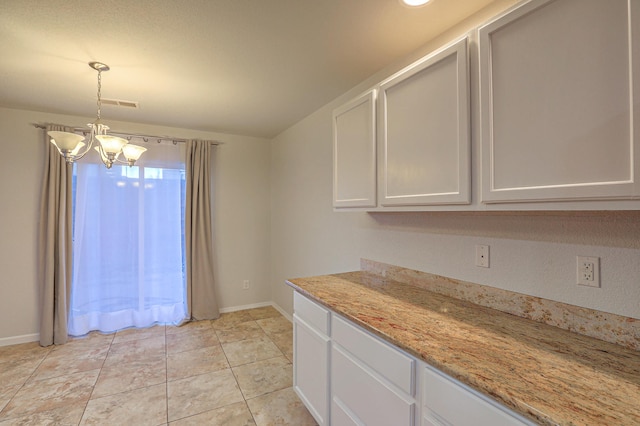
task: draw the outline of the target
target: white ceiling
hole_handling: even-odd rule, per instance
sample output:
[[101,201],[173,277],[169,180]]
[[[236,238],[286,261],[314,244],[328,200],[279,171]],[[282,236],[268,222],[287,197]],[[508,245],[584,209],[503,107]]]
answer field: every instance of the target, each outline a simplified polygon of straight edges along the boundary
[[139,110],[103,105],[102,114],[104,121],[117,120],[265,137],[274,136],[386,66],[415,50],[448,28],[487,5],[494,0],[433,0],[422,8],[408,8],[392,0],[0,0],[0,106],[86,116],[95,116],[97,73],[86,64],[91,61],[105,62],[112,69],[103,74],[102,97],[138,101]]

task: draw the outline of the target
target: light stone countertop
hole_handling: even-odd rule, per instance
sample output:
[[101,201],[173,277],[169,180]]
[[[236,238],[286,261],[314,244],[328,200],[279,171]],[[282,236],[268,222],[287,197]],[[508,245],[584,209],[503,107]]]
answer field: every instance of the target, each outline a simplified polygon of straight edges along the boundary
[[610,343],[429,291],[368,272],[360,271],[346,273],[288,280],[287,284],[298,291],[427,363],[540,424],[559,425],[640,425],[640,352]]

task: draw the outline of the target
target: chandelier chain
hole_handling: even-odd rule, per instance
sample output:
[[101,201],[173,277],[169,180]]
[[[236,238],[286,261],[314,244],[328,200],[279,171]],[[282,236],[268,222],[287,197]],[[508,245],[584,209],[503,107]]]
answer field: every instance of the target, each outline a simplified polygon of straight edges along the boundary
[[100,120],[101,116],[101,71],[102,70],[98,69],[98,76],[97,81],[98,79],[97,92],[97,119]]

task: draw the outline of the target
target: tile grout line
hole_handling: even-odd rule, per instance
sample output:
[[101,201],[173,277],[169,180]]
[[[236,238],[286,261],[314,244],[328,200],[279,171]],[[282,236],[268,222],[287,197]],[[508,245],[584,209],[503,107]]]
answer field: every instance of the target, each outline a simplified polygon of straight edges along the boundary
[[101,366],[95,382],[92,387],[89,397],[86,402],[84,406],[82,414],[78,422],[78,426],[81,424],[87,409],[88,405],[95,390],[95,388],[103,372],[104,365],[109,354],[112,346],[115,339],[116,332],[114,332],[108,347],[107,352]]
[[[213,329],[219,344],[222,351],[224,355],[230,370],[233,376],[237,386],[241,393],[246,408],[249,412],[255,424],[258,425],[255,418],[248,405],[247,400],[242,389],[231,364],[228,357],[223,345],[218,335],[218,330]],[[233,328],[235,328],[239,325],[234,325]],[[211,327],[213,328],[213,323]],[[258,326],[260,325],[256,323]],[[256,321],[252,320],[254,322]]]
[[[246,397],[244,392],[241,387],[236,375],[234,368],[241,366],[231,366],[231,362],[230,362],[226,352],[224,349],[224,346],[221,341],[220,344],[221,348],[224,354],[237,386],[243,398],[246,408],[254,422],[255,425],[259,426],[256,418],[253,412],[250,408]],[[252,318],[251,322],[253,322],[260,328],[267,338],[273,343],[273,342],[260,325],[255,318]],[[237,324],[232,327],[235,328],[240,324]],[[215,330],[217,337],[218,335],[218,330]],[[251,363],[249,363],[241,365],[247,365]],[[233,343],[232,341],[227,343]]]
[[[245,391],[240,385],[239,377],[233,368],[251,365],[249,364],[280,358],[284,360],[290,369],[292,361],[287,356],[289,349],[284,343],[285,341],[280,336],[280,332],[266,332],[272,328],[266,328],[257,321],[273,317],[259,318],[252,317],[249,321],[242,321],[242,323],[247,322],[253,322],[256,326],[256,330],[260,330],[262,336],[278,349],[272,353],[275,355],[266,359],[261,359],[246,363],[232,368],[229,356],[234,354],[230,354],[225,349],[220,339],[219,335],[224,333],[226,329],[232,330],[238,328],[239,324],[233,324],[235,319],[230,322],[231,326],[219,329],[212,326],[215,320],[209,321],[207,329],[211,331],[216,339],[216,344],[207,346],[216,346],[220,349],[226,363],[226,368],[228,368],[234,377],[234,381],[238,389],[244,403],[244,409],[248,410],[250,417],[257,426],[259,419],[255,416],[263,411],[256,413],[252,412],[247,401],[286,390],[288,388],[277,389],[271,390],[260,395],[253,396],[248,399]],[[110,354],[114,344],[117,340],[117,333],[114,333],[109,339],[104,341],[107,350],[99,368],[97,374],[95,381],[91,387],[88,398],[83,404],[76,408],[82,408],[79,417],[78,424],[82,424],[82,422],[89,413],[88,409],[88,405],[95,391],[100,378],[104,377],[106,361]],[[170,333],[165,324],[161,332],[164,339],[164,343],[163,347],[164,351],[165,383],[165,399],[164,403],[166,411],[163,422],[160,426],[168,426],[170,417],[169,406],[169,381],[168,372],[169,368],[168,363],[169,352],[168,337]],[[16,390],[8,401],[7,405],[13,400],[20,390],[24,388],[28,382],[34,378],[37,370],[45,361],[51,357],[53,352],[48,348],[43,357],[33,369],[27,378]],[[238,329],[238,335],[244,335],[246,330]],[[282,347],[276,343],[275,335],[282,344]],[[232,404],[227,404],[216,408],[222,408]],[[246,340],[252,337],[246,336],[247,338],[238,340]],[[226,324],[226,321],[221,323],[221,325]],[[5,408],[5,407],[0,411],[0,415]],[[144,339],[132,339],[134,340],[145,340]],[[196,348],[192,350],[197,350],[200,348]],[[187,416],[183,418],[193,417]],[[284,332],[287,330],[280,330]]]
[[[264,328],[255,320],[258,325],[262,330],[266,336],[274,346],[276,346],[281,353],[283,358],[287,360],[290,365],[292,365],[291,361],[287,357],[277,344],[272,339],[270,334],[268,334]],[[274,390],[254,397],[249,399],[254,399],[275,393],[284,390],[280,389],[278,390]],[[259,426],[254,414],[249,407],[248,402],[245,396],[245,403],[256,425]],[[244,393],[240,387],[239,382],[238,385],[244,397]],[[273,357],[266,360],[278,358],[280,357]],[[265,360],[255,361],[256,362],[265,361]],[[252,363],[243,364],[243,365],[248,365]],[[235,371],[234,376],[235,378]]]
[[[1,416],[6,408],[13,400],[18,394],[33,377],[35,373],[40,366],[50,354],[52,350],[54,345],[50,345],[50,347],[47,347],[47,352],[45,355],[35,367],[29,376],[25,380],[22,384],[19,385],[17,390],[11,397],[4,407],[0,411]],[[2,419],[0,416],[0,419],[2,421],[10,420],[11,418]]]

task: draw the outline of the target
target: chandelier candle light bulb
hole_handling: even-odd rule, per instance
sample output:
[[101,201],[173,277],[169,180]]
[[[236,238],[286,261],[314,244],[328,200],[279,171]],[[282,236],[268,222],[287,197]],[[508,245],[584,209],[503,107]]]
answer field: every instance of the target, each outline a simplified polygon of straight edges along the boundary
[[[117,136],[107,135],[109,127],[101,122],[101,73],[110,69],[106,64],[96,62],[92,62],[88,65],[98,72],[97,109],[97,117],[94,123],[87,124],[91,131],[87,148],[81,153],[78,152],[86,145],[83,141],[84,137],[74,133],[58,131],[49,131],[48,134],[51,137],[50,142],[54,144],[60,153],[69,164],[84,157],[91,149],[96,139],[100,142],[96,148],[100,155],[101,159],[105,166],[110,169],[115,161],[132,166],[146,150],[146,148],[134,145],[128,145],[128,140]],[[118,160],[120,154],[124,155],[126,161]]]

